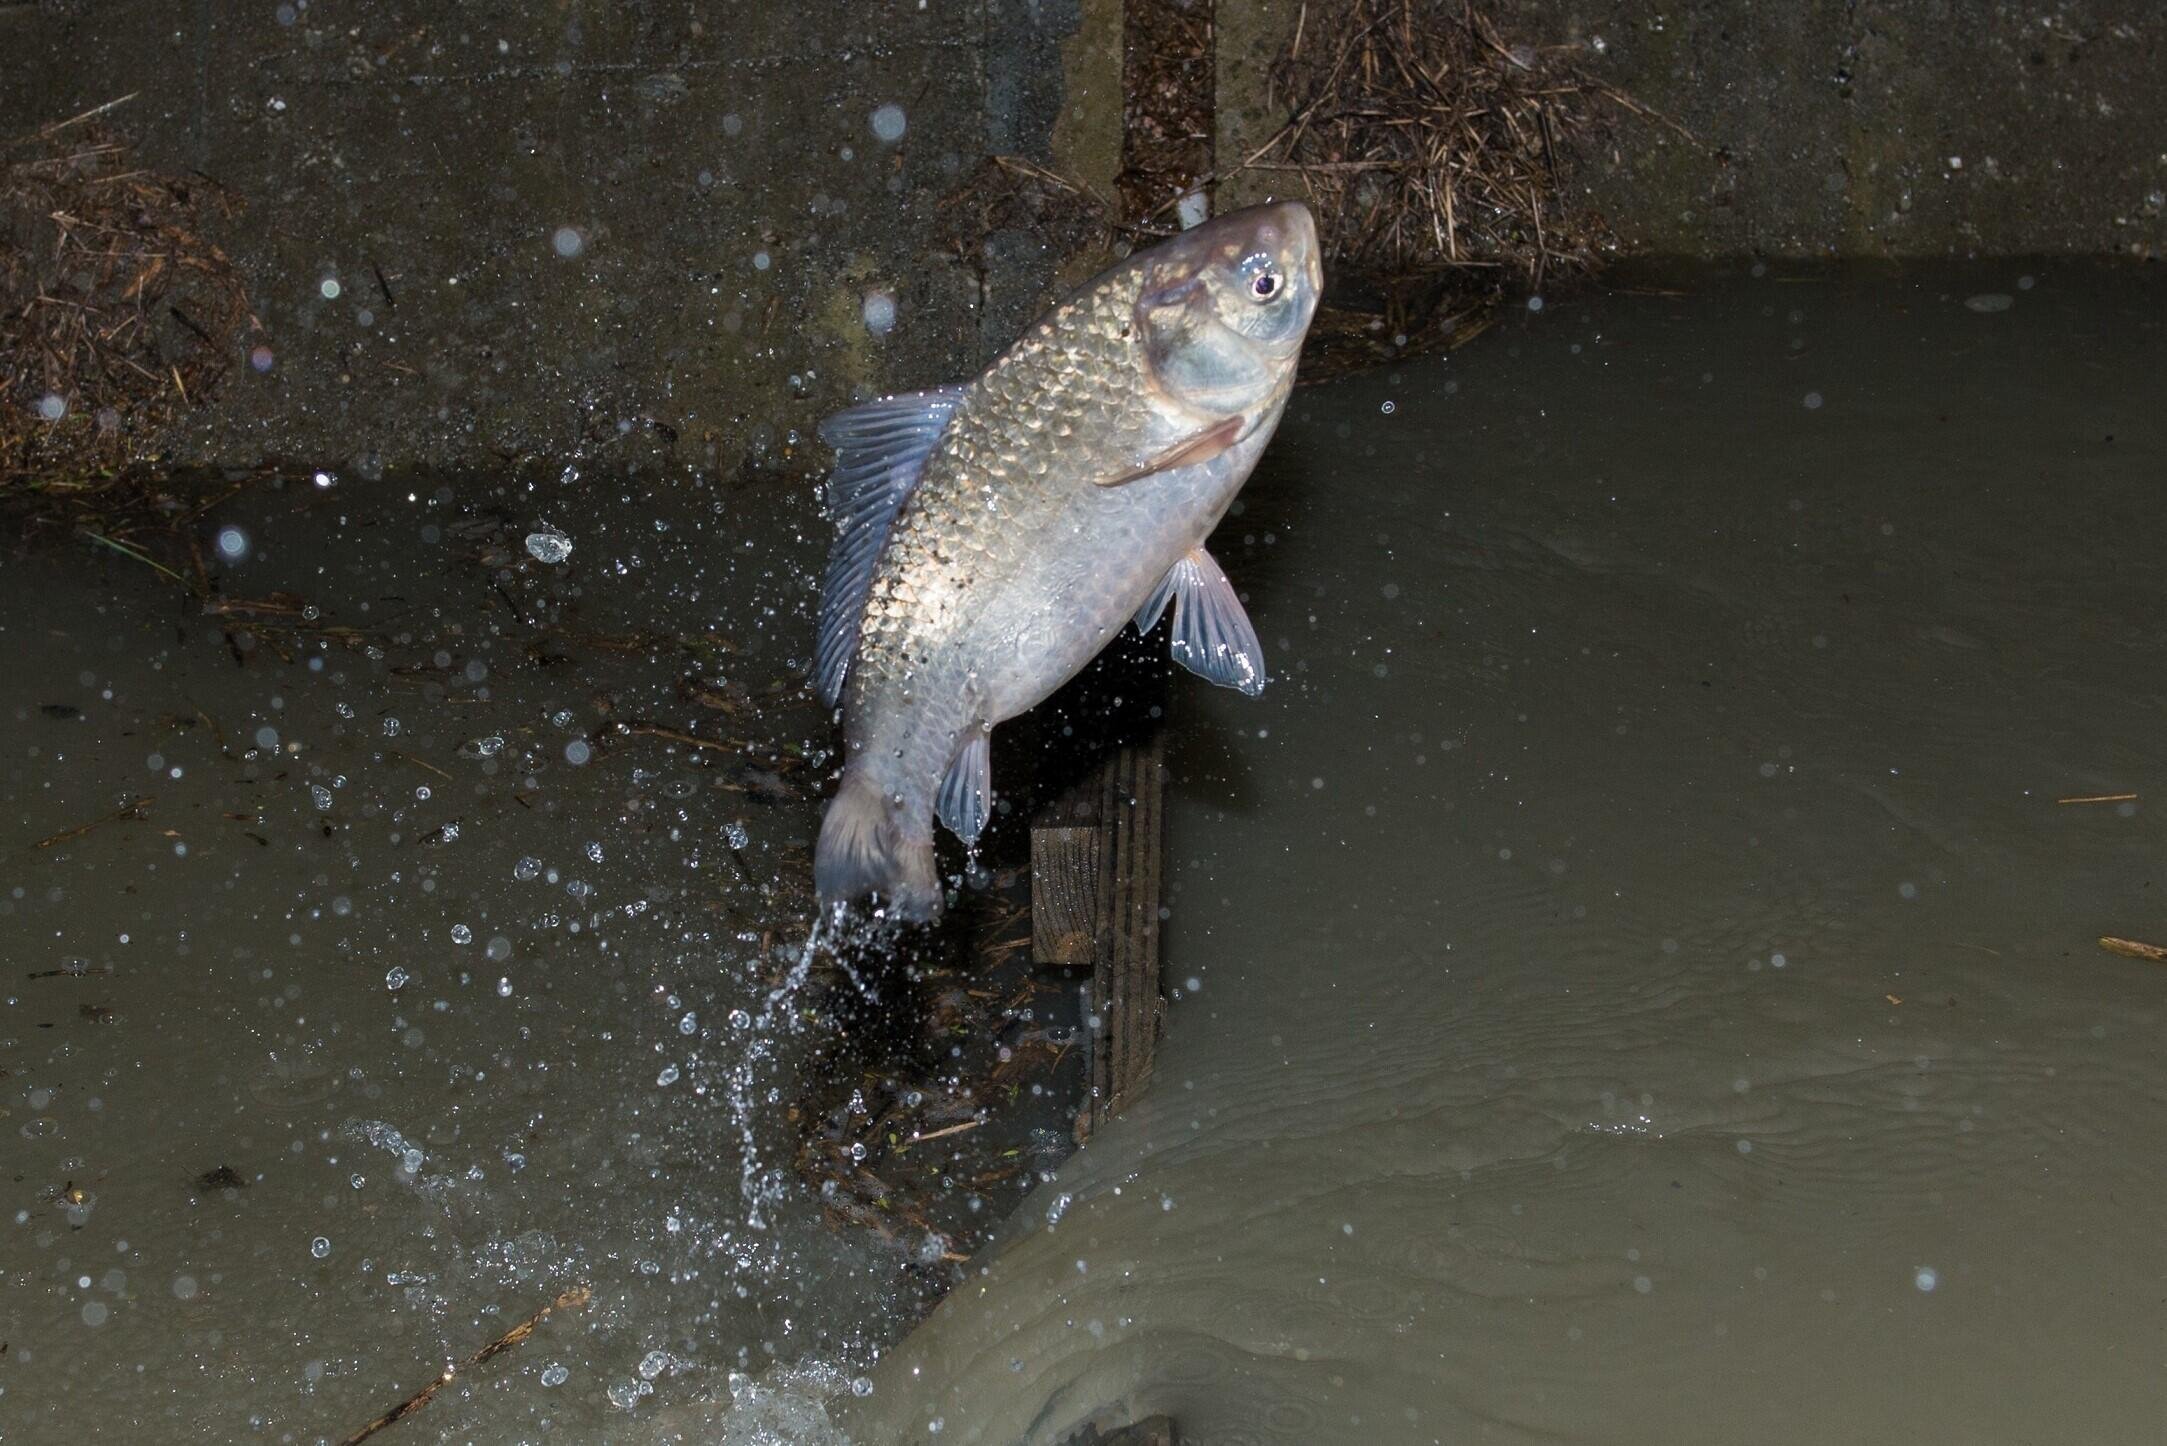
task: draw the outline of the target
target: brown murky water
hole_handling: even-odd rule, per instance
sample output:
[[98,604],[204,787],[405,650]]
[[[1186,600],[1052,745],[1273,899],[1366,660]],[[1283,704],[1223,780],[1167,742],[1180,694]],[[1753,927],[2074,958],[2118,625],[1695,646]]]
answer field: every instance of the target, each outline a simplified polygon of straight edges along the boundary
[[1279,681],[1258,705],[1200,690],[1180,729],[1170,967],[1184,987],[1150,1096],[1070,1163],[1023,1235],[882,1369],[854,1428],[862,1441],[1052,1442],[1083,1420],[1171,1412],[1188,1442],[2143,1441],[2167,1418],[2160,1162],[2167,1157],[2167,969],[2100,950],[2104,933],[2167,942],[2166,470],[2167,318],[2156,279],[2017,265],[1894,280],[1741,277],[1551,309],[1452,358],[1309,393],[1215,547],[1249,597]]

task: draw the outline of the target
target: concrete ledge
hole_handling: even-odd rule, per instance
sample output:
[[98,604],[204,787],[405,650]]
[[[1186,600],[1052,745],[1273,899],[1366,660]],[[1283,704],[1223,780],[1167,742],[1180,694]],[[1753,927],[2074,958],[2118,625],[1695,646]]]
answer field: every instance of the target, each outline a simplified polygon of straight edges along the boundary
[[[1699,149],[1660,127],[1621,118],[1607,147],[1590,147],[1578,167],[1588,201],[1611,218],[1627,251],[1680,256],[1917,257],[2075,253],[2157,258],[2167,243],[2167,14],[2145,0],[2104,0],[2048,13],[2008,4],[1960,4],[1947,0],[1863,0],[1851,5],[1742,4],[1735,0],[1494,0],[1491,9],[1509,39],[1529,45],[1576,44],[1589,68],[1693,132]],[[1250,155],[1285,119],[1264,97],[1269,64],[1294,32],[1302,0],[1219,6],[1220,164]],[[1287,185],[1287,178],[1248,175],[1228,188],[1235,203]]]

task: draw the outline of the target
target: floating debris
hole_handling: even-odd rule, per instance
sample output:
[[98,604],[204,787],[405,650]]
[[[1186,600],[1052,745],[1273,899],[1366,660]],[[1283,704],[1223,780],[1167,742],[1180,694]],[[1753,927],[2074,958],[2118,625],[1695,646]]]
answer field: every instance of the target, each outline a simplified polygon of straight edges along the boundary
[[[553,1313],[578,1309],[588,1303],[592,1294],[589,1286],[579,1285],[568,1289],[453,1367],[445,1367],[439,1376],[360,1429],[342,1439],[341,1446],[354,1446],[424,1407],[460,1371],[469,1371],[523,1342]],[[566,1378],[560,1367],[554,1365],[549,1369],[560,1373],[552,1386]]]

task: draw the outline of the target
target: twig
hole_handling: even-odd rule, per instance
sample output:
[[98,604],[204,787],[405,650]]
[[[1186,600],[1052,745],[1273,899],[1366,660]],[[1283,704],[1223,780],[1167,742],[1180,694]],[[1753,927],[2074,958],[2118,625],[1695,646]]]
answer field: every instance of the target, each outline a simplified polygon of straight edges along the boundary
[[591,1288],[581,1285],[567,1290],[470,1356],[457,1367],[448,1368],[436,1379],[341,1441],[341,1446],[354,1446],[424,1407],[444,1386],[452,1381],[458,1370],[470,1370],[523,1342],[553,1312],[580,1308],[591,1299]]
[[447,771],[410,754],[394,749],[387,749],[386,752],[391,756],[425,770],[447,781],[453,780],[453,775]]
[[2113,936],[2101,936],[2098,941],[2101,947],[2115,954],[2157,962],[2167,963],[2167,947]]
[[981,1119],[974,1119],[923,1134],[913,1135],[905,1144],[917,1144],[957,1134],[978,1128],[985,1122]]
[[702,749],[741,755],[751,751],[748,745],[738,742],[706,739],[685,731],[642,720],[624,720],[606,724],[597,732],[602,735],[613,733],[624,736],[647,736]]
[[154,569],[184,588],[188,586],[186,579],[179,573],[159,562],[138,548],[86,528],[81,532],[84,537]]
[[2057,798],[2056,803],[2062,805],[2096,804],[2137,800],[2138,796],[2135,792],[2084,796],[2073,796]]
[[37,841],[29,847],[33,850],[43,850],[84,835],[105,824],[120,821],[140,821],[144,811],[156,800],[152,795],[137,799],[114,812],[64,830]]
[[131,92],[125,95],[101,104],[65,120],[48,124],[36,133],[42,137],[49,137],[69,127],[111,111],[135,99],[140,92]]

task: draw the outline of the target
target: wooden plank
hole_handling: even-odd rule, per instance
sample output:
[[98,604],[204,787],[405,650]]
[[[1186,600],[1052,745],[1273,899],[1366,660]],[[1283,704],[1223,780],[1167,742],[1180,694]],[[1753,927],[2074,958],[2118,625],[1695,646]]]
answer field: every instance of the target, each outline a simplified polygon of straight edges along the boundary
[[1145,742],[1118,750],[1101,777],[1101,861],[1098,879],[1097,942],[1092,991],[1094,1018],[1088,1133],[1110,1118],[1150,1076],[1163,1017],[1160,989],[1159,919],[1164,828],[1164,731],[1154,731]]
[[1064,1439],[1061,1446],[1179,1446],[1179,1438],[1172,1417],[1161,1414],[1124,1426],[1113,1428],[1087,1425],[1079,1432]]
[[1030,835],[1031,899],[1033,959],[1037,965],[1070,968],[1093,968],[1096,960],[1098,877],[1102,849],[1101,830],[1093,823],[1034,826]]

